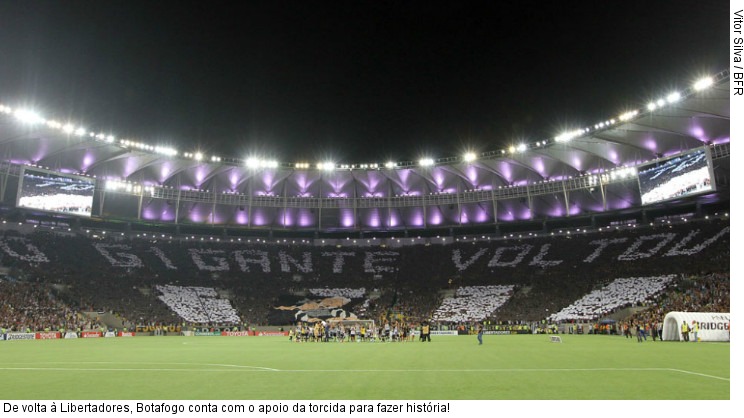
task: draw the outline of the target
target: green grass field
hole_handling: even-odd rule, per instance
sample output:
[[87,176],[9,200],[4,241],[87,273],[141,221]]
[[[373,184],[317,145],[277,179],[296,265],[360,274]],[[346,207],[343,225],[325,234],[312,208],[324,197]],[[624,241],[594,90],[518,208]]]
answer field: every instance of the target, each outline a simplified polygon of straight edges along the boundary
[[452,400],[659,399],[730,399],[730,345],[726,343],[638,342],[616,336],[562,335],[563,343],[551,343],[547,335],[487,336],[481,347],[474,336],[434,336],[432,343],[291,343],[284,337],[156,337],[0,342],[0,392],[4,399],[121,399],[128,400],[141,399],[344,400],[367,399]]

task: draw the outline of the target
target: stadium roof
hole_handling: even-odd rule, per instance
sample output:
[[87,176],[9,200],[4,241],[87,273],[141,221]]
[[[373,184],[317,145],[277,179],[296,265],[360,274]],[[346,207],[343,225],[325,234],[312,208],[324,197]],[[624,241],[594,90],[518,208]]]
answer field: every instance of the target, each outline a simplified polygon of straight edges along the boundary
[[20,165],[33,165],[67,173],[83,174],[101,179],[133,182],[144,185],[186,190],[195,190],[256,196],[343,198],[414,196],[491,189],[565,179],[639,164],[706,145],[729,143],[730,128],[729,81],[727,70],[707,80],[710,85],[692,85],[683,91],[665,93],[651,103],[626,110],[588,127],[577,127],[555,137],[512,146],[508,149],[448,158],[421,160],[417,162],[366,162],[347,164],[328,162],[281,163],[264,159],[259,156],[234,157],[206,156],[132,140],[115,138],[111,133],[88,130],[78,122],[47,120],[29,110],[11,108],[8,103],[0,106],[0,151],[5,161]]

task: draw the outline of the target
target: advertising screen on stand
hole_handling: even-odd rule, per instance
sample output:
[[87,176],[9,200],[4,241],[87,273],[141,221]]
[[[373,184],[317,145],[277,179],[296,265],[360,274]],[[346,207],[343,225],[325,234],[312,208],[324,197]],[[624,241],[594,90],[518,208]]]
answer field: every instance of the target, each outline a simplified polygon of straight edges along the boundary
[[95,180],[84,177],[57,173],[35,168],[26,167],[23,171],[22,178],[19,186],[17,206],[33,209],[89,217],[92,212],[95,184]]
[[650,164],[639,169],[638,175],[642,204],[646,205],[713,191],[715,190],[715,185],[710,155],[707,149],[700,149],[695,151]]

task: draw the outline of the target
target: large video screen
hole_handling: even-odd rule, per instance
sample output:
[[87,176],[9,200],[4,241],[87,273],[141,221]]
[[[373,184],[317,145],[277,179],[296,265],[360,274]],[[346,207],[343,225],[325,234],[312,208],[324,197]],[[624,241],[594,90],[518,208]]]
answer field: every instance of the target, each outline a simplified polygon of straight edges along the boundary
[[645,205],[663,201],[671,200],[715,190],[710,159],[704,148],[692,152],[653,164],[639,170],[638,174],[642,204]]
[[17,206],[34,209],[83,216],[91,216],[95,185],[95,180],[86,178],[49,172],[37,169],[25,168],[23,174],[19,192]]

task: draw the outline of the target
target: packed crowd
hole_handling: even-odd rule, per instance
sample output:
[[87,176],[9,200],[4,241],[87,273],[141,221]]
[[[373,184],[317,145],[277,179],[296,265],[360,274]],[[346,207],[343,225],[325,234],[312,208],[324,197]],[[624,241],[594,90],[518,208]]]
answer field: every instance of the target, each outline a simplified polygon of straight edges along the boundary
[[70,330],[74,331],[81,330],[99,329],[101,324],[64,304],[57,299],[50,285],[41,283],[18,282],[4,280],[0,282],[0,328],[6,332],[14,331],[21,332],[44,331],[44,330],[59,331]]
[[673,275],[632,278],[620,278],[601,288],[594,290],[580,299],[558,312],[550,315],[549,319],[553,322],[560,322],[576,320],[594,320],[608,313],[621,308],[649,302],[666,288],[674,279]]
[[[616,279],[638,277],[727,275],[730,246],[727,221],[715,220],[629,229],[609,229],[596,233],[534,237],[506,237],[502,240],[478,241],[462,239],[451,245],[416,245],[390,249],[363,247],[342,249],[317,246],[193,240],[135,239],[43,232],[24,235],[7,228],[0,237],[0,261],[14,281],[56,285],[55,300],[74,312],[101,311],[116,313],[130,328],[140,324],[180,324],[191,320],[162,300],[158,286],[207,287],[229,295],[229,306],[236,311],[235,323],[265,325],[279,298],[295,289],[319,293],[326,289],[348,289],[353,308],[372,320],[395,317],[416,322],[428,320],[444,305],[436,317],[442,321],[455,323],[484,315],[495,322],[520,321],[542,321]],[[467,295],[445,298],[447,292],[487,286],[510,287],[507,295]],[[454,316],[455,311],[471,309],[454,305],[468,300],[483,307],[474,315]],[[694,292],[678,301],[692,308],[698,305]],[[619,302],[618,306],[640,302],[635,299]],[[718,289],[722,301],[728,302],[728,295]],[[495,305],[488,299],[499,299]],[[611,307],[604,298],[602,304]]]
[[686,312],[730,312],[730,273],[712,273],[700,276],[688,276],[676,281],[674,286],[670,288],[653,303],[649,304],[647,308],[634,314],[625,321],[630,329],[637,324],[641,324],[648,329],[659,328],[663,322],[666,313],[675,311]]
[[185,287],[168,285],[158,286],[155,288],[162,294],[158,297],[185,321],[193,323],[216,323],[239,324],[240,318],[237,312],[231,305],[229,300],[219,297],[217,292],[213,288],[201,287]]
[[498,286],[466,286],[457,289],[454,296],[445,298],[442,303],[432,315],[432,320],[436,321],[459,322],[467,322],[475,320],[483,320],[500,307],[511,297],[513,286],[496,285]]

